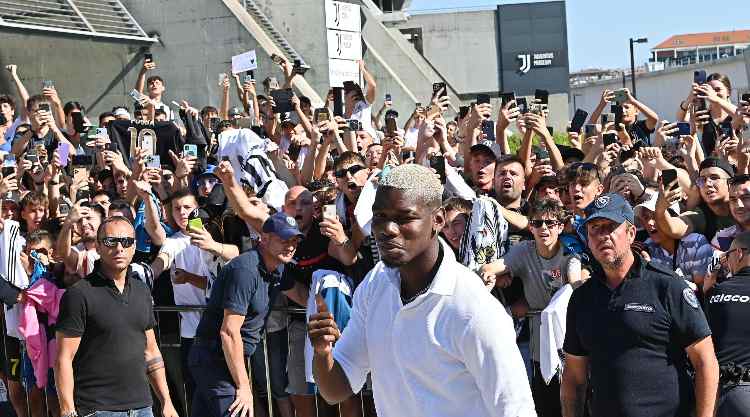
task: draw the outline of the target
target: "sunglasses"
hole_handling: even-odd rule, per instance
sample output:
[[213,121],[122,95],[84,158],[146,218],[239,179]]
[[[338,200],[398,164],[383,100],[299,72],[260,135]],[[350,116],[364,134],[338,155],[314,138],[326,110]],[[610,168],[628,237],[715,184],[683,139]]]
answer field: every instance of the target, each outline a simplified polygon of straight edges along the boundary
[[344,169],[340,169],[334,172],[334,176],[337,178],[345,178],[347,174],[348,173],[352,175],[352,176],[359,172],[360,171],[366,169],[364,166],[360,165],[353,165],[348,168]]
[[559,221],[555,220],[529,220],[529,224],[533,227],[536,228],[540,228],[544,225],[545,225],[549,228],[551,228],[561,224]]
[[100,240],[106,247],[112,248],[116,247],[119,242],[123,248],[130,248],[135,243],[135,239],[131,237],[105,237]]

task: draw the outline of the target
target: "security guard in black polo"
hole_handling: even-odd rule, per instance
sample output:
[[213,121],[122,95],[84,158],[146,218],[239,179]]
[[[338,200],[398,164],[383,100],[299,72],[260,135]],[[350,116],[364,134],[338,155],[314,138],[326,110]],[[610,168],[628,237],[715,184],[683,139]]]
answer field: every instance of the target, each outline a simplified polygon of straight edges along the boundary
[[[564,417],[583,415],[587,384],[592,387],[591,409],[593,417],[690,416],[693,409],[698,417],[712,417],[718,380],[718,368],[708,325],[697,299],[685,282],[670,271],[649,263],[630,249],[636,234],[632,207],[619,195],[611,193],[600,196],[586,208],[585,226],[588,247],[597,262],[590,279],[573,292],[568,308],[566,335],[564,345],[566,359],[561,389]],[[688,375],[685,351],[695,370],[695,385]]]
[[750,232],[744,232],[736,236],[725,255],[728,268],[732,274],[731,278],[715,285],[715,273],[707,276],[703,286],[706,291],[706,312],[712,335],[720,368],[720,388],[717,403],[717,417],[750,417],[750,327],[747,320],[750,315]]

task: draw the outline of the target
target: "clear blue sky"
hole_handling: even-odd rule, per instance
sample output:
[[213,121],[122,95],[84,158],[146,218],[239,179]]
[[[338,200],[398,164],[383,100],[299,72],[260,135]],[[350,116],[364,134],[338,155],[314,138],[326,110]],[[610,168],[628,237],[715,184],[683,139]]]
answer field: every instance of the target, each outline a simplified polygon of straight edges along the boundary
[[[571,71],[592,67],[621,68],[629,66],[629,37],[648,37],[649,43],[636,45],[636,64],[648,61],[650,48],[674,34],[750,29],[750,0],[718,0],[710,2],[675,0],[619,0],[611,1],[589,0],[567,0],[567,12],[569,59]],[[415,10],[469,7],[500,4],[521,3],[529,1],[455,0],[412,0],[411,10]],[[704,4],[698,10],[697,4]]]

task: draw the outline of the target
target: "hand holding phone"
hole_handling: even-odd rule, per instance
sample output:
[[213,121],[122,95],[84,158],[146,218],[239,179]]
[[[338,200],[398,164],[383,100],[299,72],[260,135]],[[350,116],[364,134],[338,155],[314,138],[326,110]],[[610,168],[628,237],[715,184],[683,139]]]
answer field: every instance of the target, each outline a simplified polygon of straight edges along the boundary
[[436,173],[440,176],[440,180],[441,184],[446,184],[446,171],[445,160],[444,156],[440,155],[435,155],[430,157],[429,161],[431,169],[435,169]]
[[677,181],[677,170],[673,169],[662,170],[662,183],[665,188],[669,186],[668,190],[673,190],[679,187],[679,183]]

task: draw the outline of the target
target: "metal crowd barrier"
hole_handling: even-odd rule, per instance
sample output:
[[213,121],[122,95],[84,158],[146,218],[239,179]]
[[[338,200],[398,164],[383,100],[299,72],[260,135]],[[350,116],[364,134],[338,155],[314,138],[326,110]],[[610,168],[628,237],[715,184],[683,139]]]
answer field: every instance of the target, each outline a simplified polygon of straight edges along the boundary
[[[164,348],[181,349],[181,344],[180,332],[181,318],[180,312],[203,312],[206,306],[154,306],[157,324],[157,340],[164,356]],[[264,332],[261,342],[265,361],[266,399],[268,407],[268,416],[273,417],[277,414],[274,409],[274,401],[271,388],[271,373],[266,333]],[[162,314],[173,314],[176,318],[176,333],[163,334]],[[292,315],[304,316],[306,312],[304,308],[274,307],[272,311],[280,311],[286,313],[287,327],[290,323]],[[2,332],[2,340],[5,356],[5,363],[9,363],[4,316],[0,314],[0,328]],[[372,397],[372,391],[364,389],[360,396],[361,402],[361,417],[368,415],[366,405],[364,401],[365,396]],[[537,330],[534,326],[530,326],[529,354],[529,361],[532,361],[532,370],[533,366],[534,349],[532,341]],[[186,417],[191,417],[188,397],[181,397],[180,402],[180,408],[184,407],[183,412]],[[27,415],[31,417],[31,399],[29,395],[29,390],[24,389],[26,400]],[[533,310],[526,313],[525,318],[530,321],[534,317],[541,316],[541,310]],[[185,381],[171,381],[182,384],[182,394],[187,392]],[[9,404],[11,395],[10,388],[6,383],[6,389]],[[320,415],[320,407],[316,395],[316,414]],[[252,381],[252,368],[249,362],[246,365]],[[46,393],[43,393],[48,410],[54,407],[49,407],[49,402]],[[159,416],[159,410],[155,408],[155,415]],[[173,401],[177,393],[172,393]],[[170,365],[179,367],[180,363]],[[57,410],[51,415],[58,415]]]
[[[154,311],[157,323],[156,336],[163,356],[167,356],[164,350],[171,349],[176,349],[178,353],[181,346],[180,329],[182,317],[179,313],[186,312],[197,312],[201,313],[205,310],[206,306],[155,306]],[[265,397],[268,407],[268,416],[273,417],[279,414],[274,410],[274,400],[271,388],[271,369],[266,332],[264,332],[260,345],[263,349],[265,377],[266,384],[265,389],[266,393]],[[190,417],[190,399],[185,396],[178,398],[178,392],[170,392],[174,403],[180,414],[186,417]],[[306,310],[302,308],[280,307],[275,307],[271,310],[286,313],[287,328],[293,315],[305,317]],[[3,345],[4,363],[9,363],[4,315],[0,312],[0,328],[2,336],[0,338]],[[53,416],[59,415],[57,401],[51,405],[45,391],[43,392],[45,404],[48,411]],[[24,389],[26,404],[26,410],[27,416],[31,416],[32,400],[29,389]],[[360,396],[362,413],[359,417],[366,417],[364,396],[372,397],[372,392],[368,390],[363,390]],[[172,383],[180,384],[182,388],[180,392],[184,395],[187,391],[184,379],[179,381],[171,380]],[[321,416],[321,405],[316,394],[316,415]],[[169,327],[169,319],[163,320],[165,314],[169,314],[176,318]],[[11,402],[11,388],[6,384],[9,407]],[[252,369],[248,359],[246,365],[252,381]],[[154,414],[159,417],[160,411],[155,400]],[[168,364],[181,369],[181,361]],[[23,366],[14,362],[13,366]],[[167,368],[167,372],[173,373]],[[20,349],[24,349],[23,344]]]

